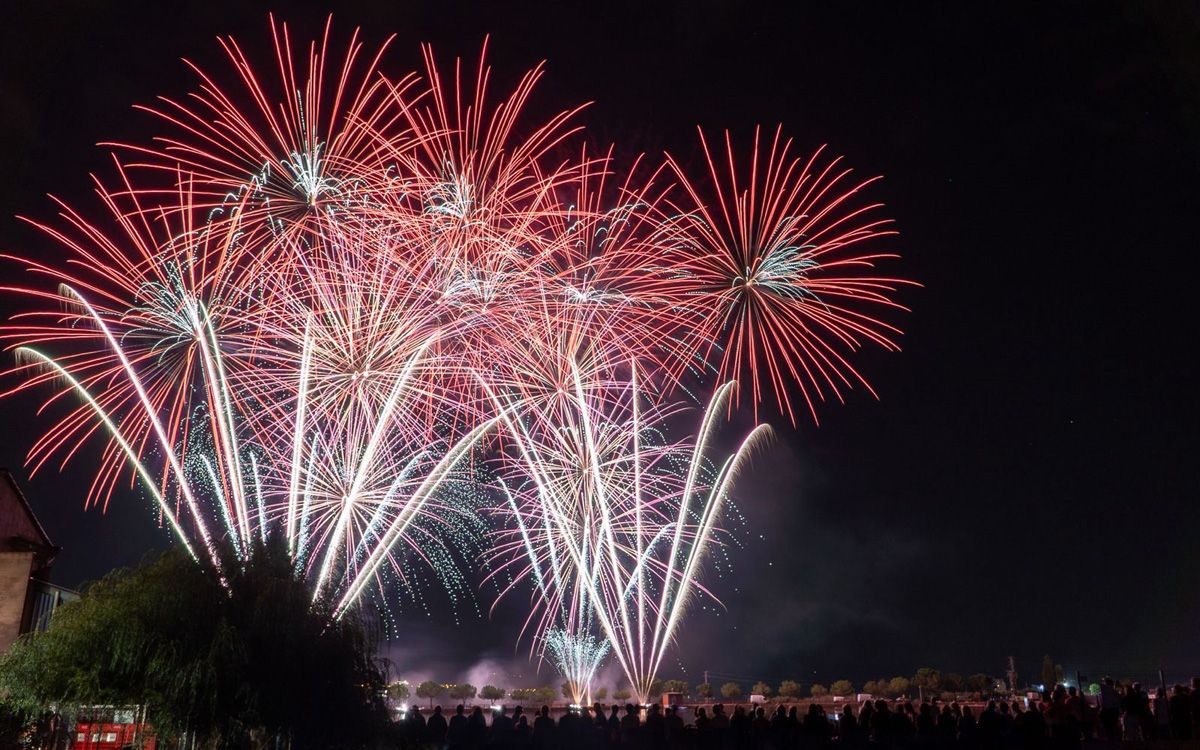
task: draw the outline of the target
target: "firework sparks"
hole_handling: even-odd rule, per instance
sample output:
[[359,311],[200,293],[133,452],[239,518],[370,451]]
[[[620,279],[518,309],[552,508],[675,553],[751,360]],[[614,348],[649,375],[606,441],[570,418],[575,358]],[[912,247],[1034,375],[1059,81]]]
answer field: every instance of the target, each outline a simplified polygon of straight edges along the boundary
[[585,389],[576,368],[573,416],[562,425],[540,422],[540,415],[526,416],[497,396],[497,406],[514,441],[510,473],[522,473],[526,480],[518,492],[507,494],[515,527],[502,532],[494,551],[497,565],[516,580],[531,579],[540,595],[531,620],[561,662],[552,633],[565,632],[568,638],[586,640],[593,616],[637,696],[644,701],[693,593],[704,590],[697,577],[732,485],[750,455],[766,438],[769,428],[761,424],[747,435],[732,455],[715,465],[711,462],[712,440],[735,384],[721,386],[704,412],[694,440],[663,441],[668,410],[643,414],[636,376],[627,385],[623,398],[613,399],[611,392]]
[[817,403],[829,394],[842,401],[844,390],[858,383],[875,393],[846,356],[869,342],[895,351],[898,328],[871,314],[874,309],[904,309],[892,299],[898,287],[912,282],[875,275],[874,267],[896,255],[861,248],[894,234],[890,221],[876,216],[881,204],[860,203],[856,196],[878,178],[857,181],[837,158],[823,163],[821,148],[806,160],[792,154],[793,143],[778,129],[765,141],[756,129],[748,174],[736,167],[734,145],[726,132],[724,156],[714,152],[701,130],[701,143],[708,167],[708,192],[671,156],[667,161],[683,186],[690,202],[682,210],[693,219],[685,234],[681,296],[692,301],[698,316],[693,333],[700,348],[720,349],[719,377],[747,382],[754,409],[770,395],[794,424],[797,410],[789,390],[796,386],[815,421]]
[[[714,461],[713,435],[738,398],[732,381],[743,382],[754,411],[769,400],[794,422],[800,397],[816,417],[817,403],[865,380],[848,359],[864,343],[893,348],[899,332],[877,312],[901,307],[892,297],[904,281],[875,275],[874,265],[894,255],[860,249],[893,233],[874,205],[855,202],[865,187],[834,161],[796,159],[781,131],[755,141],[747,175],[701,137],[708,171],[698,180],[671,156],[658,168],[584,147],[578,106],[533,123],[524,111],[543,70],[531,69],[506,96],[495,97],[484,47],[472,77],[458,60],[448,74],[426,46],[422,71],[391,78],[381,65],[389,42],[367,55],[355,31],[343,56],[331,52],[331,26],[312,44],[295,46],[286,26],[270,21],[278,76],[259,76],[236,40],[220,40],[234,71],[231,84],[193,65],[200,87],[185,99],[163,98],[151,109],[167,132],[148,145],[120,144],[116,188],[97,183],[100,219],[61,203],[60,222],[34,222],[62,252],[54,261],[22,261],[33,280],[4,287],[30,306],[0,330],[0,338],[19,355],[7,394],[49,389],[42,408],[58,416],[28,453],[32,469],[72,460],[94,441],[101,447],[86,502],[106,505],[122,486],[138,483],[153,500],[161,519],[200,562],[221,568],[225,546],[242,560],[253,546],[279,535],[318,598],[339,615],[389,579],[406,586],[409,558],[422,559],[462,586],[455,550],[476,549],[478,497],[495,490],[504,500],[482,556],[503,594],[528,583],[533,650],[552,657],[580,697],[608,652],[643,697],[700,583],[699,573],[738,472],[767,431],[757,426],[730,456]],[[685,407],[718,382],[693,438],[668,440]]]

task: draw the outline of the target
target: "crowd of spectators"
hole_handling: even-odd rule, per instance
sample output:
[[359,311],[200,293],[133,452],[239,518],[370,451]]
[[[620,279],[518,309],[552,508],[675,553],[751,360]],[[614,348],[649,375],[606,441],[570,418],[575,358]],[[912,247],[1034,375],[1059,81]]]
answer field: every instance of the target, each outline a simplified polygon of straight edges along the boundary
[[1086,697],[1060,685],[1039,698],[998,699],[976,704],[938,701],[874,700],[823,704],[759,706],[711,704],[694,708],[602,704],[572,709],[556,720],[548,705],[530,715],[523,707],[467,708],[459,704],[449,716],[438,705],[429,714],[414,706],[399,724],[398,744],[407,750],[803,750],[826,747],[931,748],[1066,748],[1157,740],[1186,742],[1200,737],[1200,678],[1168,690],[1158,688],[1152,696],[1137,683],[1122,687],[1106,677],[1097,695]]

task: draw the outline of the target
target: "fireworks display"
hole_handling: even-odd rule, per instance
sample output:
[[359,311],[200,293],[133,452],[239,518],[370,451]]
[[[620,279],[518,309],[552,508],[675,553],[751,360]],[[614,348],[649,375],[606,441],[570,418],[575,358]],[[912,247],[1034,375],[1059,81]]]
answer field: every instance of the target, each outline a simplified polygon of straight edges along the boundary
[[[151,144],[115,144],[116,180],[95,185],[101,208],[94,217],[61,202],[58,221],[34,223],[56,248],[23,263],[27,280],[4,288],[26,306],[0,333],[17,356],[7,394],[38,390],[53,421],[28,454],[32,470],[98,449],[87,502],[102,505],[133,482],[151,497],[163,524],[201,563],[222,571],[271,538],[281,539],[318,600],[338,616],[367,595],[388,598],[422,560],[448,585],[466,586],[459,562],[482,563],[501,595],[528,590],[532,607],[525,628],[535,653],[552,658],[578,700],[610,652],[638,695],[645,697],[690,601],[734,482],[768,428],[755,426],[728,456],[718,457],[713,436],[744,394],[756,417],[767,404],[790,420],[866,381],[848,358],[865,343],[895,349],[898,330],[877,313],[901,309],[893,294],[904,281],[877,274],[889,225],[859,194],[869,186],[820,151],[800,159],[780,129],[754,137],[746,160],[726,135],[723,154],[701,133],[704,168],[695,173],[677,156],[623,163],[587,142],[575,108],[535,123],[524,112],[542,69],[529,71],[509,94],[496,94],[486,59],[445,67],[426,47],[424,70],[394,79],[380,71],[387,44],[368,54],[356,34],[339,58],[328,26],[319,42],[296,46],[284,25],[271,21],[277,70],[260,77],[234,39],[222,39],[232,71],[197,73],[198,90],[145,108],[163,128]],[[699,428],[680,434],[699,400]]]

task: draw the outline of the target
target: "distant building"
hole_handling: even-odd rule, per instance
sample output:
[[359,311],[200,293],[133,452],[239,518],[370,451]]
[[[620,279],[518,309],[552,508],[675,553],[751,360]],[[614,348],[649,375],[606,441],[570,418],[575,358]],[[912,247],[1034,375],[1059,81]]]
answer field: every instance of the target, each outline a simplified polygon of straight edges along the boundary
[[45,628],[54,609],[62,603],[78,598],[76,593],[49,583],[50,566],[59,550],[50,540],[12,476],[6,469],[0,469],[0,652],[4,651],[23,633]]

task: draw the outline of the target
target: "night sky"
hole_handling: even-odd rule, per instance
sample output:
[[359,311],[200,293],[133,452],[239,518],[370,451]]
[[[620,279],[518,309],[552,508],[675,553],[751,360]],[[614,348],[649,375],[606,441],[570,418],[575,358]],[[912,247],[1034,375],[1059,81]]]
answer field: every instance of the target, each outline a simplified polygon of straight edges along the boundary
[[[1009,653],[1031,677],[1047,652],[1069,670],[1148,677],[1161,665],[1170,680],[1200,672],[1199,420],[1195,387],[1194,228],[1200,205],[1200,12],[1194,4],[1105,1],[1014,3],[722,3],[713,1],[564,3],[338,2],[334,20],[339,42],[361,24],[370,43],[397,32],[388,71],[416,68],[422,40],[443,55],[474,55],[488,32],[498,81],[511,83],[530,65],[547,58],[549,71],[531,106],[535,117],[593,100],[583,119],[597,140],[617,139],[630,150],[694,152],[694,125],[746,132],[782,121],[804,151],[827,143],[861,174],[886,175],[873,189],[901,230],[890,246],[904,256],[892,269],[925,285],[905,293],[903,353],[868,352],[859,361],[882,399],[856,390],[844,407],[825,405],[820,426],[777,424],[781,438],[736,494],[745,518],[731,576],[710,581],[729,611],[695,611],[663,676],[801,680],[868,679],[929,665],[960,673],[1001,672]],[[330,6],[193,1],[149,4],[64,0],[5,9],[0,40],[0,251],[37,255],[49,244],[13,216],[51,217],[50,192],[90,209],[88,172],[112,173],[99,140],[145,141],[158,125],[130,107],[160,94],[183,95],[195,82],[179,57],[225,71],[214,36],[230,32],[267,63],[271,8],[306,38],[318,31]],[[74,586],[168,543],[140,494],[116,498],[106,515],[81,510],[89,470],[85,459],[27,480],[22,458],[40,428],[32,398],[0,401],[0,463],[14,470],[61,553],[55,572],[58,582]],[[519,613],[507,606],[490,622],[464,610],[460,626],[435,596],[430,611],[404,611],[392,656],[411,672],[424,669],[449,679],[485,659],[511,669]]]

